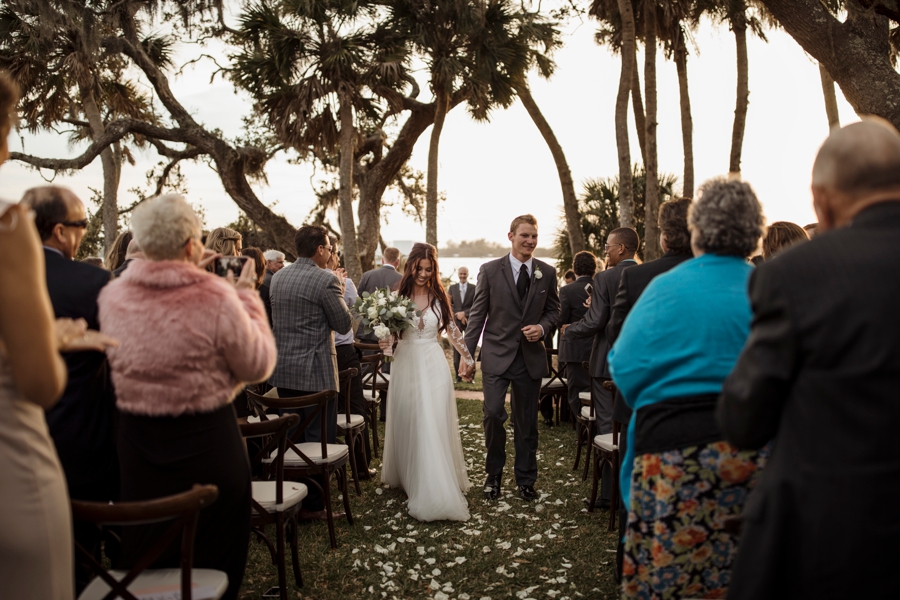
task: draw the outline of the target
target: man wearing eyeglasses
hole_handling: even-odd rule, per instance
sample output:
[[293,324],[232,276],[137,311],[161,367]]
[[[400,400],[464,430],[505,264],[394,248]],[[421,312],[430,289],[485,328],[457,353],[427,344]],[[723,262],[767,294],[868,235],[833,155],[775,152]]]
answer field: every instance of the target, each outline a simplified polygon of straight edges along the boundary
[[[118,464],[113,428],[115,408],[115,399],[105,355],[100,352],[88,351],[63,354],[68,372],[68,381],[63,395],[57,404],[46,412],[47,424],[66,476],[70,497],[79,500],[104,501],[114,500],[118,493]],[[77,196],[68,189],[56,186],[43,186],[28,190],[21,201],[34,211],[36,225],[44,247],[47,287],[56,318],[84,319],[89,329],[99,329],[97,298],[101,290],[110,280],[111,274],[104,269],[74,260],[88,224],[84,206]],[[100,538],[88,528],[75,524],[75,541],[89,549],[96,546]],[[90,572],[76,568],[76,584],[79,589],[88,583]]]

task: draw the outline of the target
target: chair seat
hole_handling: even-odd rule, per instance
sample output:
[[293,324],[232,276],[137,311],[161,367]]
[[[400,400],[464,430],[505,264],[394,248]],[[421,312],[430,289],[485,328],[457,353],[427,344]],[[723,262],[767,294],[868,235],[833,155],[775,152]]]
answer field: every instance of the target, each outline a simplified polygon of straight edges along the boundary
[[585,392],[581,392],[578,394],[578,398],[583,401],[590,401],[592,400],[591,396],[591,392],[587,391]]
[[349,429],[361,426],[366,422],[362,415],[352,414],[350,416],[350,423],[348,424],[344,413],[337,414],[337,427],[343,429]]
[[[143,572],[128,586],[128,590],[137,597],[161,597],[176,591],[180,598],[181,584],[181,569],[151,569]],[[192,599],[197,600],[217,600],[223,596],[228,586],[228,577],[224,572],[210,569],[192,569]],[[93,579],[84,591],[78,596],[78,600],[99,600],[105,597],[110,591],[110,587],[98,577]],[[127,575],[127,571],[113,570],[108,573],[119,581]]]
[[279,398],[278,391],[277,387],[273,387],[263,395],[264,397],[271,398]]
[[[260,420],[260,416],[252,415],[247,417],[247,423],[259,423],[261,419]],[[275,419],[279,417],[279,415],[270,413],[266,413],[267,419],[270,420]]]
[[560,378],[552,379],[552,383],[550,378],[542,378],[541,387],[544,390],[551,389],[562,389],[566,387],[566,381]]
[[[257,502],[266,510],[270,512],[275,512],[280,509],[276,504],[277,481],[252,481],[252,497]],[[283,502],[280,508],[281,511],[286,510],[300,503],[308,495],[308,489],[305,484],[297,482],[286,482],[282,483]]]
[[613,443],[613,434],[609,433],[595,436],[593,442],[594,446],[598,448],[603,450],[608,451],[618,450],[618,445]]
[[[322,459],[321,452],[321,443],[317,442],[308,442],[296,444],[297,449],[304,454],[317,465],[337,462],[347,457],[349,453],[348,445],[340,444],[327,444],[327,458]],[[292,449],[288,449],[285,453],[284,458],[284,463],[285,467],[305,467],[309,464]],[[277,454],[277,449],[269,457],[262,461],[270,464]]]
[[[581,408],[581,412],[580,414],[581,418],[586,419],[592,421],[596,420],[596,416],[591,414],[591,407],[585,406]],[[602,437],[601,435],[596,437]]]

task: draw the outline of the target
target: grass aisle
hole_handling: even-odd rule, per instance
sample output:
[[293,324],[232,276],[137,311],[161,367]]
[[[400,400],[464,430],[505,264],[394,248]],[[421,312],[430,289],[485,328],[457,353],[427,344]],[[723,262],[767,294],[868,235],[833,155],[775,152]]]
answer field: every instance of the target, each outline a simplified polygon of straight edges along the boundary
[[[607,533],[608,511],[585,512],[582,500],[590,494],[590,479],[584,484],[571,468],[574,457],[574,433],[569,427],[540,428],[538,463],[540,474],[535,488],[542,494],[541,501],[527,504],[516,497],[512,474],[512,432],[508,424],[508,465],[500,500],[491,503],[482,499],[484,444],[481,401],[458,400],[462,440],[473,488],[467,494],[472,518],[466,523],[441,522],[421,523],[407,516],[403,491],[385,489],[376,481],[364,482],[361,498],[351,489],[351,505],[356,523],[351,527],[343,520],[336,523],[339,548],[330,551],[326,523],[303,524],[300,529],[300,561],[305,588],[295,589],[288,559],[290,597],[341,600],[360,598],[423,598],[473,600],[505,598],[536,599],[613,598],[617,596],[612,573],[614,568],[615,534]],[[264,546],[253,540],[241,598],[259,598],[266,589],[277,584],[277,573]],[[380,473],[380,459],[371,464]]]

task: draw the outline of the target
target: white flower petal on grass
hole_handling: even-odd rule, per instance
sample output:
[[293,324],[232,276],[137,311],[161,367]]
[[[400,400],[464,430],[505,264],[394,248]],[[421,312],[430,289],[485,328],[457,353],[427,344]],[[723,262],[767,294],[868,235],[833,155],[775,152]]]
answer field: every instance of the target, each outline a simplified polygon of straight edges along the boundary
[[482,548],[482,552],[485,554],[489,553],[491,552],[491,548],[489,546],[485,546]]
[[425,553],[425,547],[423,546],[418,546],[417,549],[417,553],[420,555],[424,555]]
[[434,596],[434,600],[449,600],[449,596],[441,591],[437,591]]
[[542,536],[539,533],[534,535],[529,538],[529,541],[535,541],[540,540]]
[[431,557],[429,557],[424,559],[427,564],[429,565],[433,565],[436,561],[436,559]]
[[377,544],[376,544],[374,548],[377,553],[382,554],[387,554],[388,550],[381,546]]
[[381,488],[377,488],[376,487],[375,492],[378,495],[382,495],[383,493],[383,489]]
[[433,590],[439,590],[441,587],[440,583],[436,581],[436,580],[432,578],[429,584],[429,587]]
[[505,550],[510,548],[511,547],[511,543],[507,541],[499,541],[495,544],[500,548]]
[[432,570],[432,575],[436,577],[441,575],[441,570],[438,568],[436,568]]
[[455,560],[456,563],[461,565],[462,564],[463,564],[468,560],[464,557],[456,557]]

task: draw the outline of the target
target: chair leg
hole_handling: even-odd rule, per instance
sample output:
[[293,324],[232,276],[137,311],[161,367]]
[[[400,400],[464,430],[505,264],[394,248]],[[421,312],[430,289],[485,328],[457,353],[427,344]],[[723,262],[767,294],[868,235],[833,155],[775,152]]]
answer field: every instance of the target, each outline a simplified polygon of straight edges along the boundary
[[579,466],[580,460],[583,441],[583,427],[579,421],[576,426],[576,447],[577,445],[576,453],[575,462],[572,469],[577,471]]
[[587,481],[588,472],[593,446],[592,440],[589,433],[587,433],[586,448],[585,465],[584,463],[582,482]]
[[334,520],[330,489],[330,473],[325,472],[324,474],[324,480],[322,488],[326,513],[331,546],[334,550],[337,546],[334,524]]
[[281,600],[287,600],[288,596],[287,591],[285,557],[285,542],[284,538],[285,532],[285,526],[282,513],[277,513],[275,526],[276,530],[277,558],[278,558],[277,565],[280,596]]
[[355,487],[357,495],[361,497],[361,488],[359,482],[359,474],[356,461],[355,450],[356,442],[358,444],[356,432],[352,430],[348,430],[346,434],[345,439],[349,448],[349,457],[354,480]]
[[379,456],[378,451],[378,425],[379,421],[377,418],[377,405],[373,412],[375,413],[372,423],[373,423],[372,430],[372,450],[373,456],[377,458]]
[[290,520],[289,525],[291,528],[291,542],[292,564],[296,584],[298,588],[303,588],[303,581],[299,563],[298,538],[298,525],[296,516]]
[[601,461],[601,455],[598,451],[595,455],[593,466],[593,472],[592,491],[588,509],[589,512],[593,512],[597,496],[598,487],[600,476],[600,471],[602,466]]
[[615,454],[611,463],[612,479],[610,487],[610,506],[609,531],[616,531],[616,518],[618,510],[618,474],[615,466],[617,462]]
[[343,501],[346,517],[349,524],[353,526],[353,519],[350,506],[347,481],[346,478],[346,465],[340,468],[340,478],[343,495]]

